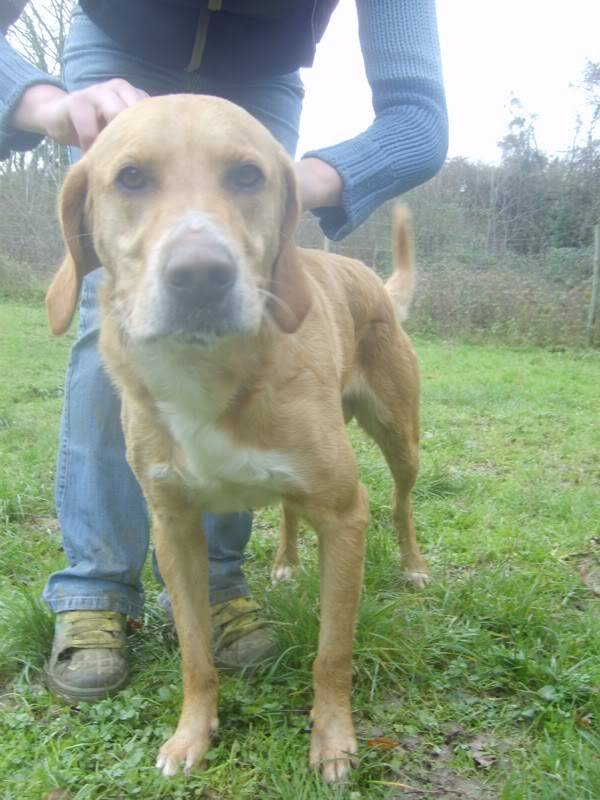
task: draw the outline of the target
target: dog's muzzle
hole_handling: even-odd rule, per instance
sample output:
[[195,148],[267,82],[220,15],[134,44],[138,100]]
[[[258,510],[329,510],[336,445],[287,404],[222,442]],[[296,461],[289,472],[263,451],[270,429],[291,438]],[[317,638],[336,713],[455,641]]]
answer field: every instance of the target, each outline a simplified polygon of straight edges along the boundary
[[172,246],[164,267],[163,278],[164,284],[174,303],[187,307],[203,307],[221,303],[236,282],[238,270],[232,254],[223,244],[208,240],[203,235],[190,233],[180,239]]
[[218,335],[237,327],[237,319],[239,315],[239,298],[236,289],[239,277],[239,269],[234,256],[227,246],[210,235],[200,232],[188,232],[176,239],[170,246],[163,264],[161,276],[162,292],[167,311],[167,332],[182,338],[194,338],[194,334],[209,334]]

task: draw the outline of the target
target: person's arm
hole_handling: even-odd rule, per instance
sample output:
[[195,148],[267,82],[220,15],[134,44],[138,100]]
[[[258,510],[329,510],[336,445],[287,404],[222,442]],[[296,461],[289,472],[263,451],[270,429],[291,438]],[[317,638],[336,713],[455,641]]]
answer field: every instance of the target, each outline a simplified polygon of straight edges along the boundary
[[138,89],[122,79],[111,79],[80,90],[68,93],[54,86],[36,85],[27,88],[14,110],[10,122],[14,128],[43,133],[61,144],[74,145],[85,151],[91,146],[102,129],[123,110],[135,104],[146,97],[147,93]]
[[[106,81],[72,93],[67,93],[61,81],[38,70],[21,57],[7,42],[0,28],[0,160],[8,158],[12,151],[22,151],[32,149],[37,146],[45,135],[64,145],[75,145],[86,151],[101,130],[121,111],[143,99],[147,94],[121,79]],[[0,12],[5,8],[6,3],[0,0]],[[18,5],[21,10],[25,3],[19,0]],[[0,14],[0,27],[5,18]],[[17,17],[13,13],[12,22]]]
[[[351,232],[385,201],[401,194],[433,177],[441,167],[446,157],[448,128],[434,0],[357,0],[360,38],[367,76],[372,90],[375,120],[365,132],[350,140],[305,154],[304,159],[316,159],[330,166],[340,179],[338,204],[314,209],[326,236],[338,241]],[[334,184],[331,175],[325,179],[331,191]],[[310,174],[314,171],[309,166],[303,169]]]
[[11,47],[2,33],[0,33],[0,160],[7,158],[12,151],[23,151],[33,149],[43,139],[43,134],[34,130],[21,130],[13,126],[13,113],[20,103],[25,92],[32,87],[38,86],[46,92],[63,92],[61,81],[43,73],[30,64]]
[[342,179],[337,171],[327,163],[317,158],[305,157],[299,161],[295,162],[295,168],[303,210],[310,210],[327,207],[335,207],[340,205],[343,187]]

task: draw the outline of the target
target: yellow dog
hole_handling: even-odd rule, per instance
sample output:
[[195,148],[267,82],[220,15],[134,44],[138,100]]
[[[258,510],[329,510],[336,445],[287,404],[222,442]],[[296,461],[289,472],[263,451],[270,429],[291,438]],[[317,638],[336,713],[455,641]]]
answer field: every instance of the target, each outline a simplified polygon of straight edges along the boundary
[[161,749],[157,765],[166,776],[200,762],[217,727],[217,675],[211,655],[206,543],[198,528],[201,512],[229,512],[282,501],[282,539],[274,567],[274,577],[285,576],[295,564],[297,520],[303,516],[318,533],[321,583],[321,625],[314,674],[314,698],[310,761],[329,783],[344,778],[357,747],[350,707],[352,641],[362,581],[364,540],[368,517],[367,493],[359,481],[355,456],[344,426],[352,416],[379,444],[395,481],[394,522],[407,578],[420,585],[428,575],[416,542],[409,497],[418,466],[418,368],[412,348],[396,316],[408,304],[413,284],[412,242],[407,213],[399,212],[395,235],[396,265],[387,288],[369,268],[352,259],[297,247],[293,238],[300,211],[291,161],[267,131],[247,113],[227,101],[209,97],[180,95],[145,100],[120,114],[68,174],[59,204],[67,255],[48,292],[47,304],[52,332],[64,333],[73,317],[83,276],[101,264],[107,269],[102,293],[101,353],[122,397],[122,420],[129,460],[151,509],[159,565],[171,597],[182,657],[184,700],[177,730]]

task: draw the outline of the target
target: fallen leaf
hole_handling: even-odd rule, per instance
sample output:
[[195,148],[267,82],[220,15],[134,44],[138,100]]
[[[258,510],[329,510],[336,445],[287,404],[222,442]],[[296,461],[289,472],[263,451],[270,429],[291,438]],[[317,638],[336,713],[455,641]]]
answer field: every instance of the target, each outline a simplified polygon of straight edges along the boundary
[[583,582],[595,597],[600,597],[600,566],[593,561],[589,560],[582,563],[580,567],[580,575]]
[[578,710],[575,715],[575,723],[578,728],[585,729],[591,728],[593,720],[593,717],[591,713],[584,713]]
[[67,790],[58,788],[51,791],[51,792],[44,796],[43,800],[70,800],[71,794],[70,796]]
[[397,740],[393,739],[390,737],[380,736],[382,737],[375,737],[367,740],[367,745],[370,747],[383,750],[391,750],[401,746],[401,743]]
[[52,534],[60,532],[60,526],[58,521],[55,517],[36,515],[32,515],[31,518],[32,523],[37,527],[42,528],[47,532]]
[[489,750],[490,744],[490,737],[483,735],[475,738],[469,745],[469,752],[473,760],[477,766],[486,769],[494,765],[498,758]]

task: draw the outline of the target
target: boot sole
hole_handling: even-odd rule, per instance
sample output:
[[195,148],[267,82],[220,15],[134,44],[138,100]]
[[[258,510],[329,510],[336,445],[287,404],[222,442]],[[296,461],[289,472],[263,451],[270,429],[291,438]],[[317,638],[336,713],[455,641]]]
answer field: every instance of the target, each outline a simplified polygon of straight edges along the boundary
[[127,685],[129,678],[128,674],[114,684],[106,687],[98,688],[79,688],[75,689],[67,684],[64,684],[53,676],[46,670],[44,670],[45,679],[47,687],[52,694],[65,701],[70,704],[77,704],[80,702],[93,702],[108,698],[116,694]]

